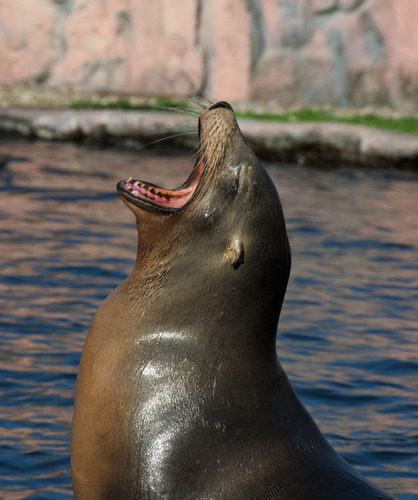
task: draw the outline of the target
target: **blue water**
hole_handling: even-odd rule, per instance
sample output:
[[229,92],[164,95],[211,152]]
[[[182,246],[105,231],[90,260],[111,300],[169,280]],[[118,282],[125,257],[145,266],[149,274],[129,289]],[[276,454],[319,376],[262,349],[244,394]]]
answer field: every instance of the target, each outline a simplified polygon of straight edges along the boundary
[[[269,164],[268,169],[279,189],[284,207],[293,255],[293,266],[277,339],[278,354],[298,394],[334,447],[353,465],[380,486],[402,500],[418,497],[418,174],[388,170],[325,170]],[[0,155],[11,155],[8,164],[0,169],[0,498],[66,499],[72,497],[69,463],[69,445],[73,399],[79,357],[92,316],[102,300],[131,272],[136,249],[136,233],[133,216],[114,193],[117,180],[133,175],[171,188],[183,183],[191,167],[185,156],[156,156],[152,153],[88,149],[69,144],[31,143],[3,138],[0,143]]]

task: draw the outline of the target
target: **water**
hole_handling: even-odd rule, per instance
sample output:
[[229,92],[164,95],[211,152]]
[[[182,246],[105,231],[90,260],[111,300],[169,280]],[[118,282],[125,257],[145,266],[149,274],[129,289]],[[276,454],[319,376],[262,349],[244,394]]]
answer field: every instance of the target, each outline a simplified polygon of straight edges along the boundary
[[[418,498],[418,218],[418,174],[392,171],[317,170],[271,164],[267,167],[278,187],[284,207],[293,254],[293,268],[281,320],[277,344],[279,356],[298,393],[329,440],[348,461],[383,488],[402,499]],[[74,390],[80,353],[93,313],[107,294],[121,282],[133,266],[136,247],[134,217],[115,194],[116,181],[131,175],[173,188],[184,181],[191,167],[184,156],[109,150],[92,150],[68,144],[32,143],[2,138],[0,153],[12,156],[7,167],[0,168],[0,498],[66,499],[72,497],[69,463],[69,443]]]

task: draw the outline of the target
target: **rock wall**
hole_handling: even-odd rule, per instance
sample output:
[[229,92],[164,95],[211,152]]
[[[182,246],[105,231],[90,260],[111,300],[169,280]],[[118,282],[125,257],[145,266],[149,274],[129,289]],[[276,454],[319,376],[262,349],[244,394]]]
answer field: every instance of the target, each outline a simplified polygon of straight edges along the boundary
[[0,0],[0,83],[35,82],[51,86],[78,90],[168,95],[186,95],[197,94],[236,101],[252,99],[275,100],[284,106],[299,104],[329,104],[339,106],[388,105],[406,111],[418,111],[418,0],[134,0]]

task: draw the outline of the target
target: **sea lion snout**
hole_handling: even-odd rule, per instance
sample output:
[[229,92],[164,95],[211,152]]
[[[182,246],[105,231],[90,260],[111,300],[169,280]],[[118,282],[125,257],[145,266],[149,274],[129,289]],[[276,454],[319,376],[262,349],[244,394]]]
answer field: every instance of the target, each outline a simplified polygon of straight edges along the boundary
[[118,183],[117,190],[119,195],[125,203],[136,215],[138,219],[144,219],[143,214],[148,218],[152,214],[159,216],[170,215],[180,215],[191,207],[197,214],[200,200],[206,195],[212,196],[217,186],[221,192],[219,197],[230,201],[239,192],[241,171],[248,164],[257,161],[255,157],[246,145],[237,123],[232,107],[227,103],[222,101],[214,104],[203,112],[199,118],[199,148],[195,165],[188,179],[180,187],[173,189],[167,189],[146,181],[136,180],[131,177]]
[[219,101],[209,107],[208,110],[212,110],[220,108],[225,108],[233,112],[233,109],[231,105],[225,101]]

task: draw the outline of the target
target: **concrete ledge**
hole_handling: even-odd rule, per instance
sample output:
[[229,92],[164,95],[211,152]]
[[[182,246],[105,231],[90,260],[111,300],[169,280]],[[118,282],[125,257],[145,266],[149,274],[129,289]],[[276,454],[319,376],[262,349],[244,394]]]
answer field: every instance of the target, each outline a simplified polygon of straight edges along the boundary
[[[418,170],[418,136],[404,134],[366,127],[337,123],[295,123],[291,124],[250,119],[239,119],[240,127],[249,145],[261,159],[292,163],[329,167],[343,165],[351,165],[373,167],[394,167]],[[192,149],[197,143],[197,117],[171,112],[145,111],[95,110],[47,110],[16,108],[0,109],[0,132],[12,133],[34,138],[63,141],[73,140],[95,142],[99,144],[116,144],[140,148],[152,142],[165,139],[162,145],[173,145]]]
[[266,122],[254,120],[242,120],[240,124],[243,133],[251,147],[261,158],[286,162],[327,166],[352,165],[370,167],[394,167],[418,170],[418,136],[398,133],[380,129],[340,123],[300,123],[290,124],[275,122]]

